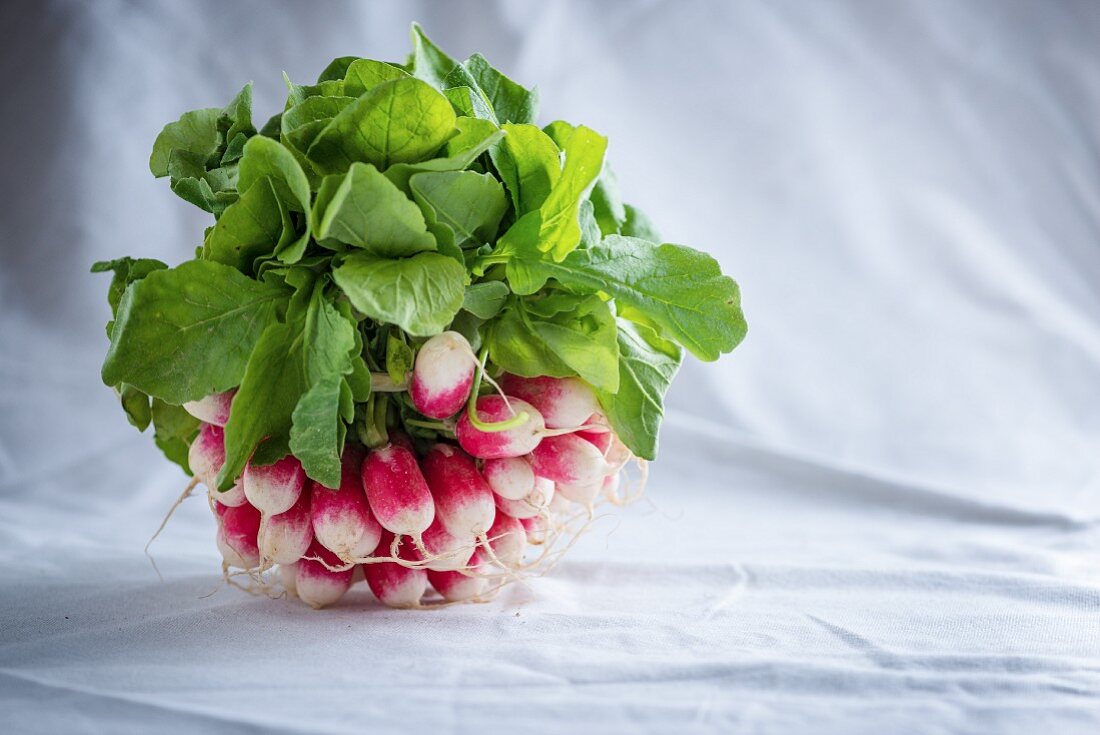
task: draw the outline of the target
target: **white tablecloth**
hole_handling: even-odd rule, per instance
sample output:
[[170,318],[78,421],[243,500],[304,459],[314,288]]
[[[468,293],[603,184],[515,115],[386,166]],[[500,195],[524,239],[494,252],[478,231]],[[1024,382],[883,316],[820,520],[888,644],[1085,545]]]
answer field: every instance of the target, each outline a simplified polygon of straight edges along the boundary
[[[409,3],[331,4],[209,3],[10,3],[0,8],[4,176],[0,178],[0,725],[3,732],[434,732],[1093,733],[1100,731],[1100,132],[1100,12],[1090,3]],[[480,50],[522,82],[540,84],[545,121],[561,117],[607,132],[626,197],[646,209],[672,240],[711,249],[742,283],[750,338],[718,365],[687,364],[670,398],[669,416],[646,502],[599,522],[552,575],[509,589],[495,603],[424,612],[384,610],[359,587],[338,607],[321,612],[220,587],[211,518],[202,498],[187,500],[153,548],[163,581],[140,551],[185,481],[125,419],[98,378],[107,279],[85,274],[91,261],[129,253],[180,262],[199,241],[206,220],[146,174],[148,147],[160,126],[188,108],[221,104],[254,78],[258,109],[274,112],[282,94],[279,69],[307,81],[333,56],[350,53],[401,59],[411,18],[458,56]]]

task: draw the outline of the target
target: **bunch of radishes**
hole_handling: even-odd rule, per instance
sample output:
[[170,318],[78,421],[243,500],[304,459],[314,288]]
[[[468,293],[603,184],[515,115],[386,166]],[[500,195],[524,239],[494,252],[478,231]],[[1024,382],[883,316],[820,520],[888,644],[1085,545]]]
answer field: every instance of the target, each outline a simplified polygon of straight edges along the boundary
[[[528,545],[544,545],[563,530],[569,517],[588,514],[601,495],[617,503],[620,471],[633,456],[608,427],[592,389],[578,378],[502,376],[499,393],[472,396],[481,371],[468,342],[457,332],[445,332],[427,340],[419,349],[407,388],[411,402],[421,414],[441,421],[440,431],[458,442],[414,440],[398,429],[390,432],[386,443],[371,449],[349,440],[343,454],[340,486],[332,489],[309,479],[293,454],[264,467],[249,463],[234,486],[226,492],[209,491],[217,522],[217,542],[226,570],[237,567],[261,582],[263,573],[278,564],[286,591],[317,609],[338,601],[361,573],[380,602],[393,607],[419,607],[429,584],[448,602],[482,599],[537,564],[523,559]],[[204,424],[190,448],[189,463],[197,479],[212,489],[225,457],[223,430],[233,399],[232,390],[184,406]]]

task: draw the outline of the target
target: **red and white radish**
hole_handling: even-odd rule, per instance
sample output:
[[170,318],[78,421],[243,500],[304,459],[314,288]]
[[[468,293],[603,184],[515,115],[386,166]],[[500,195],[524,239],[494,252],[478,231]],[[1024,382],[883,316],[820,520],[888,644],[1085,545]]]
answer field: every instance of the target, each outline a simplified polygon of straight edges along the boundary
[[603,416],[599,414],[594,414],[585,421],[585,426],[599,426],[606,427],[606,430],[592,429],[584,429],[576,431],[575,434],[596,446],[600,450],[602,454],[606,455],[611,446],[614,435]]
[[210,424],[203,424],[189,448],[188,464],[194,476],[210,490],[209,495],[222,505],[235,507],[247,502],[240,479],[230,490],[222,492],[216,490],[216,478],[224,463],[225,457],[223,428]]
[[581,484],[572,484],[558,483],[556,487],[558,494],[563,497],[572,502],[587,506],[593,502],[599,495],[603,487],[603,480],[602,478],[593,482]]
[[534,490],[536,477],[533,470],[527,460],[521,457],[507,457],[496,459],[488,459],[483,462],[482,473],[494,493],[503,498],[513,500],[522,500]]
[[325,487],[317,482],[312,483],[312,501],[311,512],[313,533],[319,543],[346,561],[368,556],[377,548],[382,530],[370,509],[364,490],[360,472],[364,454],[350,444],[345,450],[342,460],[340,487],[334,489]]
[[522,456],[532,451],[540,442],[545,431],[545,425],[541,415],[531,404],[516,398],[505,399],[497,395],[488,395],[477,398],[476,407],[479,420],[486,423],[497,423],[506,421],[526,412],[527,418],[520,425],[500,431],[483,431],[472,423],[467,411],[461,414],[456,427],[456,436],[463,449],[473,456],[483,459],[493,459]]
[[302,493],[296,503],[286,511],[266,517],[262,521],[259,533],[259,545],[262,560],[278,564],[290,564],[300,559],[310,546],[314,536],[312,528],[310,506],[311,495],[308,491]]
[[260,550],[258,544],[258,534],[261,522],[261,513],[248,503],[239,506],[231,507],[215,504],[215,509],[218,525],[216,544],[226,564],[243,569],[252,569],[258,567],[260,562]]
[[419,536],[430,526],[435,514],[435,507],[432,495],[418,465],[415,455],[406,448],[391,444],[370,452],[362,464],[361,479],[371,511],[382,527],[393,534]]
[[519,520],[502,512],[498,511],[494,522],[487,535],[488,545],[492,552],[488,557],[510,569],[520,566],[526,545],[526,533],[523,526]]
[[429,569],[427,573],[428,580],[433,588],[447,601],[458,602],[476,598],[484,592],[488,585],[488,580],[483,576],[477,576],[478,568],[482,566],[481,552],[479,549],[469,563],[474,568],[474,577],[457,571],[440,571]]
[[533,545],[540,545],[545,543],[548,530],[548,524],[545,518],[538,516],[520,520],[525,531],[527,542]]
[[442,419],[452,416],[462,409],[469,397],[473,384],[476,363],[470,344],[460,333],[447,331],[428,339],[420,348],[416,357],[408,390],[410,399],[417,411],[431,418]]
[[[425,570],[409,568],[394,562],[377,562],[362,565],[363,574],[370,588],[380,602],[390,607],[401,608],[416,607],[427,589],[427,574]],[[399,557],[408,561],[417,561],[421,557],[407,541],[400,546]],[[394,536],[388,532],[383,534],[379,549],[390,549]]]
[[189,414],[203,422],[221,427],[225,426],[229,418],[232,400],[236,393],[236,388],[225,392],[212,394],[196,401],[186,402],[181,405]]
[[265,466],[255,466],[250,462],[246,465],[242,475],[245,496],[249,502],[265,515],[275,515],[289,510],[298,500],[305,488],[306,476],[299,460],[292,455],[288,455],[273,464]]
[[477,538],[473,535],[461,537],[453,535],[445,528],[438,513],[436,517],[423,535],[423,542],[425,549],[431,556],[436,557],[427,564],[426,568],[441,571],[446,571],[462,569],[468,564],[474,552]]
[[297,596],[312,607],[318,609],[335,603],[347,592],[351,585],[354,571],[351,567],[337,571],[344,563],[332,553],[314,540],[301,559],[295,563],[294,584]]
[[602,492],[607,499],[613,502],[617,502],[621,499],[618,496],[618,491],[621,481],[620,472],[615,472],[605,477],[602,484]]
[[529,378],[507,374],[502,377],[501,387],[508,396],[515,396],[533,405],[542,415],[546,426],[550,428],[571,428],[583,425],[590,416],[600,411],[600,407],[593,389],[581,379],[576,377],[558,378],[544,376]]
[[541,477],[536,479],[535,486],[527,496],[519,500],[513,500],[497,496],[496,501],[497,507],[505,513],[520,520],[535,517],[548,507],[553,498],[555,485],[552,481]]
[[577,486],[600,482],[604,476],[611,469],[597,447],[574,434],[565,434],[558,436],[548,436],[531,452],[530,460],[536,475],[550,479],[559,484]]
[[459,538],[483,536],[492,525],[496,511],[491,488],[478,471],[474,460],[460,449],[449,444],[438,443],[429,450],[423,460],[424,475],[433,496],[437,515],[448,532]]

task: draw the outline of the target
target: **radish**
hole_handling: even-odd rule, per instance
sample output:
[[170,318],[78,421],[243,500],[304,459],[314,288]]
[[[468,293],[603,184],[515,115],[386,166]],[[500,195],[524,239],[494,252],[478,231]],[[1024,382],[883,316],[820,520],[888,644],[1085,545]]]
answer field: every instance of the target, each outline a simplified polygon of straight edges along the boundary
[[545,543],[548,529],[548,525],[546,519],[542,517],[536,516],[530,518],[520,519],[526,534],[526,539],[529,544],[538,545]]
[[435,514],[435,508],[432,495],[417,463],[415,455],[408,449],[392,444],[368,453],[362,465],[361,479],[371,511],[382,527],[394,534],[419,536],[430,526]]
[[510,396],[515,396],[530,403],[542,414],[546,426],[552,428],[569,428],[583,425],[586,419],[599,411],[600,407],[592,387],[577,377],[557,378],[545,376],[530,378],[507,374],[502,377],[501,385],[505,393]]
[[601,479],[594,482],[573,485],[569,484],[560,483],[556,485],[557,491],[561,496],[572,502],[587,506],[593,502],[599,495],[603,487],[603,480]]
[[250,462],[246,465],[242,475],[245,495],[249,502],[265,515],[275,515],[287,511],[297,502],[305,487],[306,476],[299,460],[291,454],[267,466],[254,466]]
[[520,521],[513,517],[498,511],[495,520],[487,535],[488,546],[492,551],[490,558],[508,568],[518,567],[522,560],[526,543],[526,533]]
[[260,552],[257,539],[261,521],[260,511],[247,503],[233,508],[215,503],[215,509],[218,525],[216,544],[226,564],[243,569],[253,569],[260,565]]
[[[470,576],[457,571],[440,571],[429,569],[427,573],[427,578],[431,585],[447,601],[457,602],[472,599],[483,593],[488,584],[488,580],[482,576]],[[478,567],[482,565],[481,553],[479,549],[470,562],[471,566]]]
[[181,405],[189,414],[203,422],[221,427],[227,424],[230,413],[231,403],[236,392],[236,388],[229,391],[209,395],[197,401],[186,402]]
[[410,398],[416,410],[428,417],[439,419],[448,418],[461,410],[469,397],[473,385],[476,363],[470,343],[459,332],[447,331],[430,338],[421,347],[416,357],[408,390]]
[[413,441],[409,435],[402,431],[394,429],[388,431],[388,438],[390,443],[404,448],[411,452],[415,453],[415,446]]
[[[212,424],[203,424],[189,449],[188,464],[194,476],[211,490],[217,487],[216,478],[224,463],[225,457],[223,428]],[[238,481],[232,488],[223,492],[214,491],[209,493],[211,497],[224,506],[235,507],[247,502],[243,489],[242,481]]]
[[262,560],[278,564],[288,564],[298,561],[310,546],[313,540],[310,506],[311,494],[303,491],[296,503],[289,509],[281,513],[265,517],[261,524],[259,535],[259,544]]
[[433,496],[438,517],[447,531],[458,538],[483,536],[493,523],[496,512],[491,488],[478,471],[473,459],[460,449],[448,444],[439,443],[431,448],[423,460],[424,475]]
[[[602,454],[606,455],[611,446],[614,435],[612,431],[608,430],[577,430],[575,434],[596,446]],[[599,414],[594,414],[585,421],[586,426],[601,425],[606,426],[606,419]]]
[[472,535],[461,537],[453,535],[445,528],[438,514],[423,535],[424,546],[428,553],[436,558],[427,564],[427,568],[439,571],[451,571],[464,568],[469,562],[475,550],[476,538]]
[[520,500],[513,500],[497,496],[496,501],[497,507],[506,514],[521,520],[538,516],[540,512],[548,507],[554,495],[554,483],[546,478],[536,478],[535,487],[526,497]]
[[[304,557],[295,563],[294,584],[297,596],[312,607],[318,609],[337,602],[350,588],[353,576],[353,568],[334,571],[327,566],[340,567],[343,563],[330,551],[315,541],[308,548]],[[316,559],[323,559],[325,564]]]
[[509,398],[507,404],[502,396],[488,395],[477,398],[476,409],[480,421],[495,423],[507,421],[526,412],[527,418],[520,425],[500,431],[484,431],[473,425],[467,411],[461,414],[456,427],[456,435],[460,445],[471,455],[484,459],[493,459],[522,456],[529,453],[539,444],[546,429],[541,415],[531,404],[519,399]]
[[346,562],[368,556],[377,548],[382,529],[370,510],[364,490],[360,474],[363,453],[352,445],[347,445],[342,460],[340,488],[333,489],[327,488],[317,482],[312,483],[312,529],[317,541]]
[[577,486],[600,482],[610,468],[597,447],[574,434],[565,434],[558,436],[546,436],[532,452],[530,459],[533,469],[538,476],[548,478],[556,483]]
[[483,464],[482,473],[492,489],[497,495],[503,498],[513,500],[521,500],[534,490],[536,477],[533,470],[528,462],[522,457],[508,457],[496,459],[486,459]]
[[602,492],[608,500],[615,502],[619,500],[618,495],[618,491],[620,484],[620,473],[616,472],[606,476],[603,481],[602,486]]
[[[393,562],[378,562],[362,565],[363,573],[368,585],[379,601],[390,607],[405,608],[418,606],[427,586],[427,575],[424,569],[412,569]],[[420,559],[419,554],[407,543],[400,546],[399,557],[408,561],[416,561]],[[386,549],[390,549],[394,536],[388,532],[383,534],[380,547]]]

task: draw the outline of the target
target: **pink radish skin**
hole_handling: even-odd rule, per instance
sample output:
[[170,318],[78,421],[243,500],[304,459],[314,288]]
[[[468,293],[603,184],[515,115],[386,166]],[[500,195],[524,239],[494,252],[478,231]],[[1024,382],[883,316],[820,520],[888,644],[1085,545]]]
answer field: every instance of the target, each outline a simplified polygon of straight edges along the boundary
[[[422,569],[411,569],[392,562],[381,562],[362,565],[363,574],[370,588],[379,601],[390,607],[401,608],[416,607],[427,589],[427,572]],[[399,549],[400,558],[410,561],[417,561],[420,557],[406,540]],[[379,547],[388,550],[394,538],[388,533],[384,533]]]
[[404,432],[397,430],[389,430],[389,440],[391,444],[402,447],[415,454],[415,446],[411,438]]
[[438,515],[423,535],[423,541],[425,548],[431,555],[442,557],[429,562],[426,568],[441,571],[451,571],[463,568],[468,564],[475,548],[476,538],[472,535],[465,538],[452,535],[443,525]]
[[197,401],[185,402],[182,406],[189,414],[203,422],[221,427],[225,426],[228,421],[232,400],[236,392],[235,388],[229,391],[209,395]]
[[496,512],[491,488],[478,471],[473,459],[464,452],[452,445],[440,443],[431,448],[423,460],[424,475],[433,496],[437,514],[445,529],[454,536],[461,538],[484,535],[493,523]]
[[600,482],[610,468],[598,448],[573,433],[559,436],[548,436],[531,453],[531,463],[536,475],[550,479],[556,483],[577,486]]
[[248,503],[235,507],[229,507],[216,504],[215,509],[218,521],[217,546],[227,565],[244,569],[258,568],[260,561],[260,550],[258,544],[258,536],[261,520],[260,512]]
[[312,483],[312,501],[311,516],[313,533],[319,543],[345,561],[368,556],[377,548],[382,530],[371,511],[364,492],[360,472],[363,453],[350,446],[345,450],[342,462],[340,487],[336,489],[327,488],[318,483]]
[[494,523],[487,534],[489,546],[498,561],[508,568],[515,568],[521,563],[526,543],[526,533],[520,521],[502,512],[498,512]]
[[290,454],[269,466],[254,466],[250,463],[246,464],[242,477],[245,495],[249,502],[265,515],[275,515],[289,510],[298,500],[305,488],[306,476],[300,462]]
[[511,500],[520,500],[527,496],[535,487],[535,474],[529,463],[521,457],[507,457],[509,458],[491,459],[485,460],[483,464],[482,473],[492,490],[500,497]]
[[[428,580],[433,588],[447,601],[457,602],[471,599],[477,597],[483,593],[488,585],[488,580],[483,577],[465,575],[457,571],[440,571],[429,569],[427,573]],[[482,562],[480,549],[470,563],[475,568],[480,567]]]
[[507,374],[502,378],[501,385],[505,393],[510,396],[515,396],[533,405],[543,416],[546,426],[550,428],[571,428],[581,426],[593,414],[601,410],[595,394],[587,383],[577,377],[557,378],[545,376],[530,378]]
[[547,530],[547,522],[544,518],[536,516],[531,518],[520,519],[525,531],[527,542],[533,545],[540,545],[546,542]]
[[189,449],[188,463],[193,473],[210,491],[210,496],[224,506],[237,507],[247,502],[241,480],[225,492],[216,491],[216,478],[224,463],[225,456],[224,447],[224,433],[221,427],[210,424],[204,424]]
[[285,512],[266,517],[260,525],[259,544],[262,560],[278,564],[289,564],[298,561],[310,546],[313,540],[310,506],[310,493],[303,492],[296,503]]
[[409,396],[415,408],[426,416],[438,419],[449,418],[463,408],[472,388],[475,370],[473,352],[467,340],[460,333],[449,331],[432,337],[422,345],[416,357],[409,388]]
[[312,557],[323,559],[330,566],[339,567],[344,564],[337,557],[314,540],[303,557],[295,565],[294,583],[297,596],[316,610],[339,601],[351,586],[354,569],[350,568],[340,571],[333,571]]
[[461,414],[456,427],[456,436],[463,449],[473,456],[483,459],[495,459],[520,456],[530,453],[539,443],[546,428],[542,416],[531,404],[517,398],[508,398],[515,415],[509,409],[503,398],[497,395],[487,395],[477,399],[478,418],[483,422],[492,423],[505,421],[526,410],[528,418],[522,425],[504,431],[484,432],[473,426],[466,411]]
[[511,500],[497,496],[496,501],[498,508],[508,515],[521,520],[538,516],[542,510],[547,508],[553,499],[555,486],[553,482],[544,478],[536,478],[535,488],[522,500]]
[[406,448],[391,444],[369,453],[362,465],[361,479],[371,511],[382,527],[393,534],[419,536],[429,527],[435,515],[435,505],[430,491],[413,453]]
[[[575,434],[596,446],[602,454],[606,455],[611,446],[613,437],[613,432],[609,429],[604,431],[586,430],[582,430],[575,432]],[[607,426],[606,420],[599,414],[593,414],[584,423],[584,425],[598,425]]]

